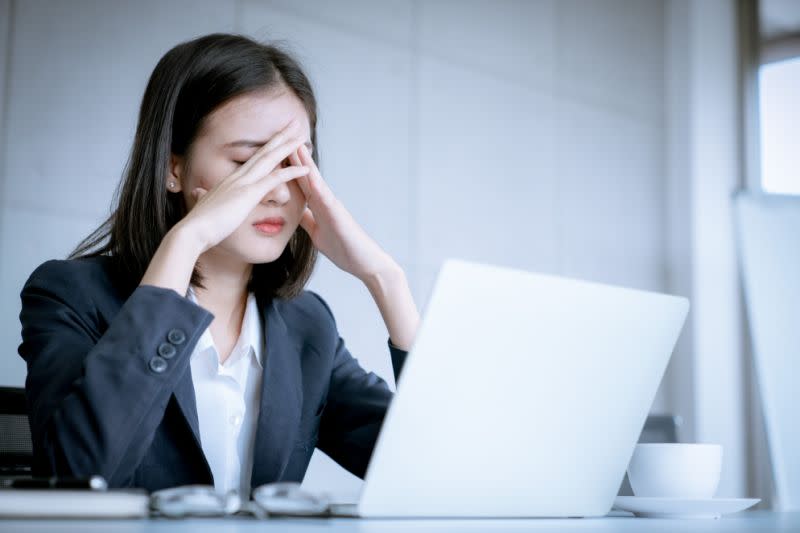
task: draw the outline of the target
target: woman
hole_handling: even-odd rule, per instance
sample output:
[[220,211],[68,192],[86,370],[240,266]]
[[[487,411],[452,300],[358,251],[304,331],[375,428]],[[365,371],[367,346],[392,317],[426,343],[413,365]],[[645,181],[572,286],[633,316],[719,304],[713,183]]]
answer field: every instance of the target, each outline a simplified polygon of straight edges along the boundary
[[22,342],[18,351],[28,364],[26,387],[34,448],[35,474],[85,477],[99,473],[114,487],[142,487],[151,491],[175,485],[212,484],[220,491],[239,490],[246,498],[252,487],[279,480],[302,481],[315,445],[355,475],[363,477],[392,393],[381,378],[360,368],[339,337],[332,312],[320,296],[304,289],[320,249],[335,265],[364,282],[377,304],[389,332],[388,345],[397,377],[420,320],[402,269],[361,228],[327,186],[317,168],[316,103],[310,83],[297,63],[285,52],[236,35],[212,34],[176,46],[157,63],[143,97],[134,144],[113,215],[79,245],[68,260],[48,261],[34,271],[22,289]]

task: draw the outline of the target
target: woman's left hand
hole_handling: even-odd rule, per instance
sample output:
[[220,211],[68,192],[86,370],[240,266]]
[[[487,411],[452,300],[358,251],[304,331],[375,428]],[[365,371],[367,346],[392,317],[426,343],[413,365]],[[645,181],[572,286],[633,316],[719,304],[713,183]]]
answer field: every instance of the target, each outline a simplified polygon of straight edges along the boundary
[[394,346],[403,350],[409,350],[415,338],[421,320],[404,273],[400,267],[361,227],[328,187],[321,175],[306,146],[302,145],[290,158],[293,165],[306,166],[309,170],[308,175],[296,179],[308,203],[300,223],[303,228],[310,236],[314,245],[338,267],[350,273],[365,283],[376,302],[390,335],[390,341]]
[[308,175],[296,179],[307,201],[307,205],[300,221],[300,225],[309,235],[315,247],[333,262],[336,266],[363,281],[375,275],[398,267],[392,257],[383,250],[365,231],[336,197],[323,179],[306,146],[302,145],[290,158],[292,164],[306,166],[311,170]]

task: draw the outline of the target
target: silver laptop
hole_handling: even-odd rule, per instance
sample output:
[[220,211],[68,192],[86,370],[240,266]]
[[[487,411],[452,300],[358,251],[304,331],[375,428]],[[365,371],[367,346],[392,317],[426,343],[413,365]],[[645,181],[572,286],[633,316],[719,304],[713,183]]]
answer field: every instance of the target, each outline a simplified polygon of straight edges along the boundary
[[415,342],[406,361],[374,451],[357,505],[333,505],[333,515],[368,517],[601,517],[609,512],[688,311],[688,301],[683,298],[449,259],[439,273]]

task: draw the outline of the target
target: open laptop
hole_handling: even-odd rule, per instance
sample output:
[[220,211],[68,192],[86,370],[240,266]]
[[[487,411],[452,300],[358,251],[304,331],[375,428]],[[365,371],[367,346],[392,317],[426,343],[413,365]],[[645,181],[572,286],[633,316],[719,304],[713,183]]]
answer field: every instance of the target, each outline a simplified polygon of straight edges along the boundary
[[369,465],[357,505],[332,505],[333,515],[368,517],[585,517],[606,515],[610,510],[689,308],[684,298],[538,274],[459,260],[446,260],[440,270],[414,344],[408,356]]

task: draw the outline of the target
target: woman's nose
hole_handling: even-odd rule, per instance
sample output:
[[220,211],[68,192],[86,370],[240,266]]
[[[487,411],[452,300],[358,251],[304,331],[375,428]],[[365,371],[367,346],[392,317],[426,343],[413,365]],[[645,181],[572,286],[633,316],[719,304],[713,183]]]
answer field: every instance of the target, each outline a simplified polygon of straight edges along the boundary
[[291,192],[287,182],[283,182],[278,185],[267,194],[263,198],[261,203],[265,204],[270,203],[280,205],[286,204],[291,199]]

